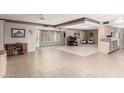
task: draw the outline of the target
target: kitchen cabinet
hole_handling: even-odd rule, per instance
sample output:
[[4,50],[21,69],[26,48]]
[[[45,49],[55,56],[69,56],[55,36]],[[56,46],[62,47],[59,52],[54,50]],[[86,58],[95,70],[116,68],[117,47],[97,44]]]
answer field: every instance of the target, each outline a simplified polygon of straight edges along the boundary
[[101,52],[104,53],[108,54],[118,49],[119,49],[118,46],[118,41],[116,40],[102,40],[101,43]]

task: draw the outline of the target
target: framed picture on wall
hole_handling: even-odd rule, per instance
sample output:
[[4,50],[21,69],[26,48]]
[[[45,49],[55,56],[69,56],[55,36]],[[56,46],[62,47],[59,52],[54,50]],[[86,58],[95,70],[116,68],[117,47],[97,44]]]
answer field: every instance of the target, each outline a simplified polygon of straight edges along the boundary
[[11,37],[14,38],[25,38],[25,29],[12,28],[11,31]]

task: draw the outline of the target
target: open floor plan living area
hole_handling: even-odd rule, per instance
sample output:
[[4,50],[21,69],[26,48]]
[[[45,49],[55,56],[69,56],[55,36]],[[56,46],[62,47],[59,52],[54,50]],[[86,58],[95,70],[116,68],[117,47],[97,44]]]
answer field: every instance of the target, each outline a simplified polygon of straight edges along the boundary
[[120,78],[124,77],[124,14],[0,14],[0,77],[3,78]]

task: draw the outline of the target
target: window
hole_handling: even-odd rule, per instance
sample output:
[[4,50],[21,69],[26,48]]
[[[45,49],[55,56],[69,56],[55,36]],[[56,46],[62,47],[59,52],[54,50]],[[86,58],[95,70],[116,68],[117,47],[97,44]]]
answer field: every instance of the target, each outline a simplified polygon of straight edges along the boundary
[[41,31],[41,41],[44,42],[57,42],[61,41],[61,32],[57,31]]
[[56,41],[60,41],[61,39],[61,33],[60,32],[56,32]]

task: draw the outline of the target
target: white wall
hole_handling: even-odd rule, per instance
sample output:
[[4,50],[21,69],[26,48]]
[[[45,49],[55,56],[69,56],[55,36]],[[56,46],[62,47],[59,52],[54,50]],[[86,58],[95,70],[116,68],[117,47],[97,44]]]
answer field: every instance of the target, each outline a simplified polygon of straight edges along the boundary
[[[64,45],[64,41],[63,39],[65,38],[62,38],[62,39],[61,42],[51,42],[45,43],[47,42],[41,42],[39,41],[40,39],[37,41],[38,38],[40,38],[40,35],[39,37],[41,29],[55,31],[55,30],[57,31],[59,30],[51,27],[44,27],[40,26],[28,25],[24,24],[12,23],[5,22],[5,43],[18,43],[16,42],[28,43],[28,52],[30,52],[35,51],[36,47],[44,46],[59,45]],[[11,28],[16,28],[25,29],[26,31],[26,37],[24,38],[12,38],[11,35]],[[61,34],[61,37],[63,37],[63,34],[64,32]],[[34,33],[30,33],[30,31],[32,32]]]
[[4,48],[4,21],[2,20],[0,20],[0,50],[3,50]]
[[76,32],[80,32],[75,30],[74,31],[72,30],[67,30],[66,33],[66,37],[73,36],[74,36],[75,31]]
[[[61,31],[61,41],[55,42],[40,42],[40,46],[43,47],[48,46],[52,46],[65,45],[64,35],[64,31]],[[51,31],[52,31],[52,30],[51,29]]]
[[120,35],[119,36],[119,46],[120,48],[124,48],[124,29],[117,29],[117,31]]
[[[36,26],[23,24],[11,23],[9,23],[5,22],[5,44],[8,43],[15,43],[19,42],[24,43],[28,43],[28,52],[30,52],[35,51],[36,43],[36,35],[35,37],[36,33],[35,32],[31,33],[30,32],[30,31],[34,31],[38,29],[41,29],[41,26]],[[25,29],[26,33],[26,34],[25,38],[12,38],[11,35],[11,28],[16,28]]]
[[124,31],[120,31],[120,48],[124,48]]

